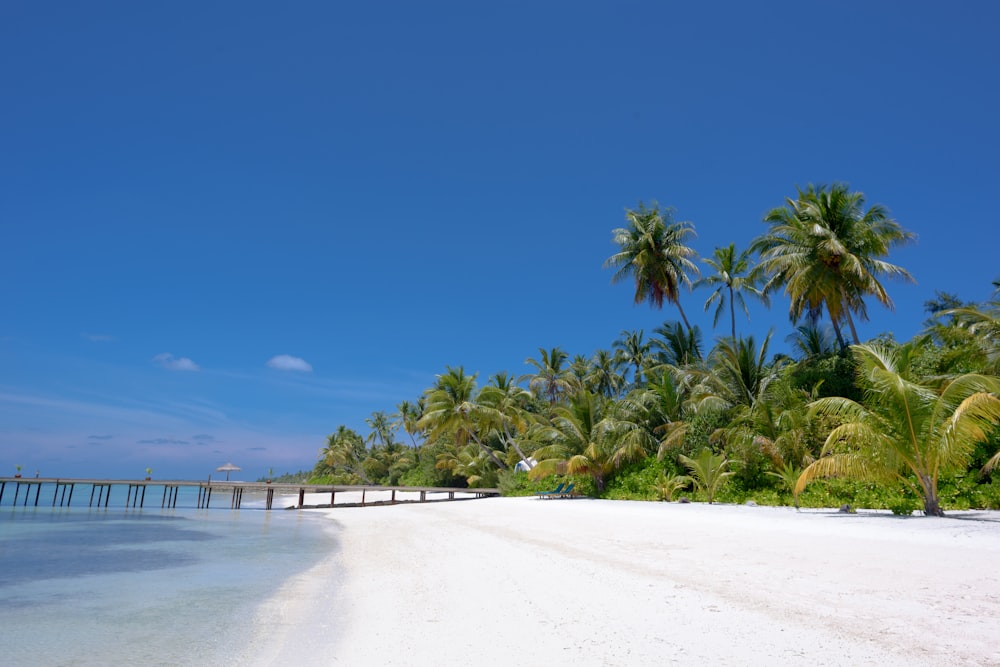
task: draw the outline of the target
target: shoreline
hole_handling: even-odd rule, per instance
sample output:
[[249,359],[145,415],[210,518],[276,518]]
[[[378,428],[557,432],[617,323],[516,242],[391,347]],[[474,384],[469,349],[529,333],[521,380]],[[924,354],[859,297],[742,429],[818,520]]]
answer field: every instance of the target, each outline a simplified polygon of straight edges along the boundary
[[1000,665],[1000,572],[1000,512],[954,512],[943,518],[782,508],[579,499],[543,501],[530,497],[427,504],[307,510],[325,515],[338,537],[338,551],[315,567],[290,579],[257,613],[258,639],[248,649],[247,664],[414,664],[471,660],[480,665],[547,665],[565,660],[577,665],[761,664],[798,661],[821,665]]

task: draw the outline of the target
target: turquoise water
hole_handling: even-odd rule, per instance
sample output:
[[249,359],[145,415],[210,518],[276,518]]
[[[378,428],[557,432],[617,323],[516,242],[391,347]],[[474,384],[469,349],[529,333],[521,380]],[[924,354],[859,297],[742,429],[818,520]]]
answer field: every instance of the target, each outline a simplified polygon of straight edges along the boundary
[[337,547],[330,521],[298,511],[252,509],[253,500],[244,499],[243,510],[193,508],[195,497],[181,496],[176,510],[150,509],[148,496],[146,509],[124,509],[124,491],[120,500],[113,496],[109,508],[12,507],[6,495],[0,508],[0,627],[4,632],[4,665],[229,665],[256,629],[253,623],[255,609],[291,577],[311,567]]

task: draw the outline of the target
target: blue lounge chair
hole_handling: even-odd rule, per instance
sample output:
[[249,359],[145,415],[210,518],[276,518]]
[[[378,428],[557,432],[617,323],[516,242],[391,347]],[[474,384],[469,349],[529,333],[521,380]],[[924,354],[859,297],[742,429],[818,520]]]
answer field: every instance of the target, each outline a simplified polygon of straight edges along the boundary
[[558,494],[558,497],[563,498],[568,498],[572,497],[576,495],[573,490],[575,485],[574,483],[570,483],[566,488],[562,490],[562,492]]
[[551,491],[538,492],[536,495],[537,497],[542,498],[552,497],[560,494],[564,491],[565,483],[560,483],[555,490]]

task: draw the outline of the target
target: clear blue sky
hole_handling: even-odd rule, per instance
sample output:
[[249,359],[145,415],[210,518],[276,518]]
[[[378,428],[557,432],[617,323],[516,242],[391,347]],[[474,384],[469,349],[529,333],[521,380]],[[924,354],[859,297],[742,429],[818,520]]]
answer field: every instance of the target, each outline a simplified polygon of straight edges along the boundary
[[[704,256],[733,241],[742,247],[765,229],[760,217],[803,184],[844,182],[884,206],[920,241],[889,256],[912,272],[918,285],[890,284],[894,313],[872,303],[863,338],[888,330],[903,340],[919,330],[935,288],[982,301],[997,277],[998,85],[1000,5],[993,2],[699,3],[631,2],[298,2],[283,6],[261,2],[7,2],[0,5],[0,474],[89,475],[136,477],[152,466],[155,477],[203,478],[227,460],[244,467],[243,477],[311,467],[326,435],[342,423],[363,431],[365,417],[417,397],[448,364],[481,374],[528,372],[524,360],[558,344],[572,355],[609,347],[624,329],[652,329],[677,314],[633,305],[630,284],[613,285],[602,263],[614,250],[610,233],[639,200],[657,200],[696,225],[695,248]],[[786,299],[739,328],[782,341],[790,331]],[[712,341],[705,291],[683,295],[683,304]]]

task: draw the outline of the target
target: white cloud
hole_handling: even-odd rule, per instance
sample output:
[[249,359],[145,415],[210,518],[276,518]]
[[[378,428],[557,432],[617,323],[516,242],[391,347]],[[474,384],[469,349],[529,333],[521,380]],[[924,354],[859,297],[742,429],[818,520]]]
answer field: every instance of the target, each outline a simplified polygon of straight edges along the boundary
[[154,362],[158,363],[163,367],[169,370],[182,371],[196,371],[200,370],[199,366],[189,358],[183,357],[175,357],[171,354],[167,353],[157,354],[153,359]]
[[310,372],[313,370],[311,365],[303,359],[288,355],[277,355],[269,360],[266,364],[270,368],[279,370],[288,371]]

